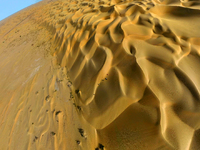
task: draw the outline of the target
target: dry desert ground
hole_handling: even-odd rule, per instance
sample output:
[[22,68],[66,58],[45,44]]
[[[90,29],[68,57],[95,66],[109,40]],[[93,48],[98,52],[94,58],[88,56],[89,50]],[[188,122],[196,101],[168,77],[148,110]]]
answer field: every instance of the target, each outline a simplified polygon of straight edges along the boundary
[[200,0],[43,0],[5,19],[0,22],[0,150],[200,150]]

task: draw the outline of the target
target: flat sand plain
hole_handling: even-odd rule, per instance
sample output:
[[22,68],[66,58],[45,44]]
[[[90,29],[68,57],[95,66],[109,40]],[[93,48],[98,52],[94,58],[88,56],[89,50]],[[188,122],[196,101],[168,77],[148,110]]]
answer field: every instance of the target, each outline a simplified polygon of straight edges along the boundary
[[21,11],[7,18],[0,22],[0,150],[7,150],[196,150],[200,149],[200,42],[200,2],[196,0],[90,0],[44,0]]

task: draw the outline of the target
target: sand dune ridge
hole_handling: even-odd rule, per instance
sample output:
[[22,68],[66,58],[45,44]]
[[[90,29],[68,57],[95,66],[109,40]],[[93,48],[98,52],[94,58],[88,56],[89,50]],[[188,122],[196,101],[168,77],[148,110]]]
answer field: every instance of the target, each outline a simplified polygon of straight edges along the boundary
[[[26,10],[23,10],[23,14],[16,14],[14,20],[8,19],[0,24],[1,53],[1,76],[2,80],[1,87],[2,91],[0,95],[7,94],[7,96],[1,96],[0,116],[0,131],[9,138],[0,137],[8,146],[0,146],[3,149],[42,149],[46,148],[53,149],[93,149],[124,150],[167,149],[194,150],[199,149],[199,119],[200,81],[198,68],[200,63],[200,34],[199,30],[200,22],[200,3],[195,0],[140,0],[128,1],[112,0],[108,1],[102,0],[68,0],[55,0],[51,1],[45,0]],[[16,133],[22,133],[22,138],[18,139]],[[17,145],[21,141],[27,144]],[[12,118],[6,121],[8,117]],[[26,131],[21,129],[25,127]]]

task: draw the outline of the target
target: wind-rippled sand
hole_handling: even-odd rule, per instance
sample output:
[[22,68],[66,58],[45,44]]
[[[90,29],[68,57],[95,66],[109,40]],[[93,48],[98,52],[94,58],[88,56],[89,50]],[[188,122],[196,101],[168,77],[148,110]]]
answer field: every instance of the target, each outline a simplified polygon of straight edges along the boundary
[[200,52],[200,2],[196,0],[137,0],[127,1],[113,0],[109,1],[97,0],[80,1],[74,0],[45,0],[23,10],[0,22],[0,150],[118,150],[196,150],[200,149]]

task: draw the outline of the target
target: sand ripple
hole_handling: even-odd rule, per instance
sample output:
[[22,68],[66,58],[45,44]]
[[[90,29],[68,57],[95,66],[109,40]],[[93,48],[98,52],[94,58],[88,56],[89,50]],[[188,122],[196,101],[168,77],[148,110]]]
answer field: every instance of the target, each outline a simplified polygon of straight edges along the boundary
[[[146,112],[146,116],[149,113],[147,124],[151,124],[154,128],[170,146],[176,149],[195,149],[194,147],[199,146],[196,142],[196,134],[199,128],[199,119],[195,119],[199,114],[199,94],[200,88],[197,67],[199,64],[199,46],[198,42],[193,42],[199,40],[199,20],[200,11],[199,2],[195,1],[149,0],[141,1],[92,1],[79,2],[77,1],[53,3],[49,5],[50,9],[44,22],[46,26],[50,26],[55,30],[55,34],[54,38],[59,49],[52,53],[57,56],[58,63],[67,68],[70,79],[73,84],[73,90],[79,90],[75,97],[77,105],[82,107],[82,114],[87,121],[95,128],[103,131],[120,119],[122,115],[127,113],[131,107],[139,110],[126,115],[134,115],[136,112],[141,118],[145,116],[139,113],[141,106]],[[147,88],[149,95],[155,95],[145,101],[151,101],[155,99],[156,105],[143,104],[142,102],[146,94]],[[136,118],[132,117],[134,124],[138,121]],[[149,109],[160,110],[155,112],[149,110]]]

